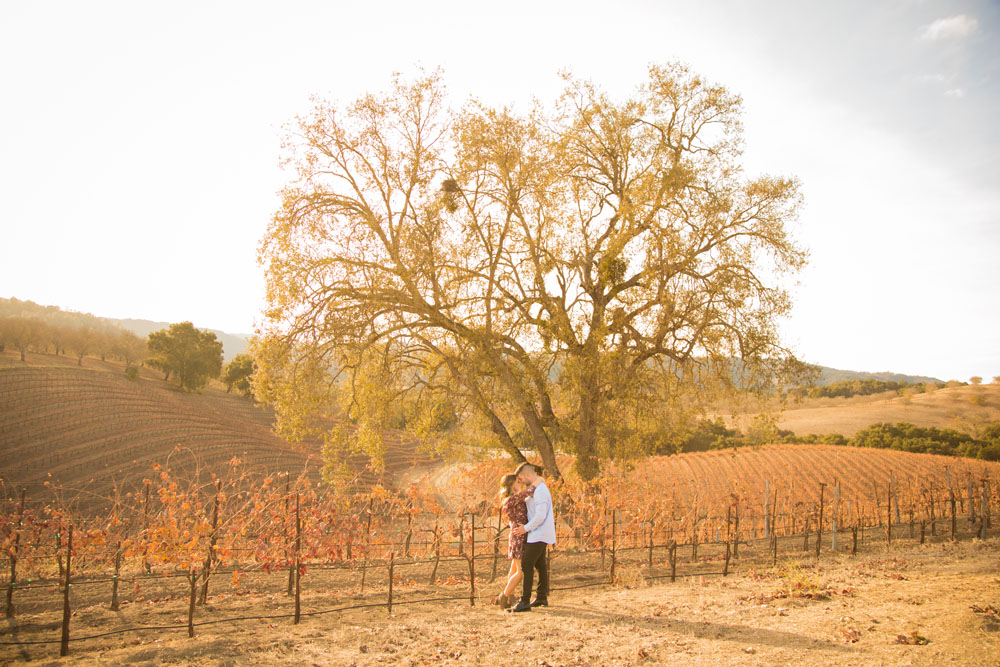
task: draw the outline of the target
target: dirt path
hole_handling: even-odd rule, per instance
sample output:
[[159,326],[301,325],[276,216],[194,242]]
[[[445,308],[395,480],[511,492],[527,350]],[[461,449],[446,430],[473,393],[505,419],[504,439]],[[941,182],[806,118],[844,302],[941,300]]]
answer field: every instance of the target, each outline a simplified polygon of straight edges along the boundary
[[[395,607],[391,617],[381,608],[308,618],[297,628],[283,620],[238,622],[199,628],[196,639],[188,639],[182,631],[123,636],[74,644],[70,663],[237,665],[308,664],[325,665],[522,664],[545,665],[636,665],[678,662],[687,665],[1000,665],[1000,617],[973,611],[973,607],[1000,609],[1000,539],[898,548],[892,552],[830,558],[820,563],[786,561],[774,569],[741,572],[724,579],[693,577],[670,584],[645,585],[637,568],[621,572],[634,588],[606,587],[561,592],[552,596],[553,607],[511,616],[488,606],[453,602]],[[29,659],[56,662],[57,646],[19,650],[0,647],[0,663]],[[524,661],[507,659],[510,652],[524,654]]]

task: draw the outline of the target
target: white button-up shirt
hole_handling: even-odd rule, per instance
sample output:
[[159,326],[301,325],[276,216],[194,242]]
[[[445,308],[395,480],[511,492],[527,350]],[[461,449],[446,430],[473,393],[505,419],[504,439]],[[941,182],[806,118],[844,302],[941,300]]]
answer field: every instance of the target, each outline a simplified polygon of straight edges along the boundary
[[551,494],[543,480],[535,489],[533,495],[528,497],[526,501],[528,520],[524,527],[527,533],[527,543],[543,542],[550,545],[556,544],[556,535]]

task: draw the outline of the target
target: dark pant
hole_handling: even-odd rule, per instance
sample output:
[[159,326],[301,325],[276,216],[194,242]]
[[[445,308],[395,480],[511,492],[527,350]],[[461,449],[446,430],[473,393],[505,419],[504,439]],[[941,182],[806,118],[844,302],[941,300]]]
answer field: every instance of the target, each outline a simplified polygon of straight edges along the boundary
[[525,544],[521,559],[523,578],[521,602],[530,603],[535,568],[538,568],[538,578],[537,595],[538,599],[546,600],[549,592],[549,571],[546,550],[547,544],[543,542],[529,543]]

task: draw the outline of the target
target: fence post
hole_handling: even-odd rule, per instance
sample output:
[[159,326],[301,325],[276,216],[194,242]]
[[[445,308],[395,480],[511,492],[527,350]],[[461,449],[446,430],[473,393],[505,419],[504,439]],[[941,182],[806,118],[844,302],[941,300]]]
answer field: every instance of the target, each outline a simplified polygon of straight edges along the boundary
[[648,567],[651,569],[653,566],[653,532],[652,521],[648,521]]
[[617,509],[612,509],[612,533],[611,556],[610,579],[611,584],[615,582],[616,570],[616,550],[617,528]]
[[300,497],[298,493],[296,495],[295,518],[296,531],[295,542],[295,557],[294,561],[295,585],[294,596],[295,594],[294,615],[293,623],[297,625],[300,621],[301,572],[301,528],[300,505]]
[[670,544],[669,557],[670,566],[671,570],[670,581],[673,583],[676,579],[676,563],[677,565],[676,553],[677,545],[675,540],[672,540]]
[[968,511],[969,528],[971,529],[975,524],[976,519],[975,516],[974,487],[972,477],[970,472],[968,479],[967,489]]
[[891,477],[888,487],[887,494],[887,502],[886,529],[887,545],[891,547],[892,533],[892,496],[893,482]]
[[[147,537],[149,526],[149,514],[150,494],[151,484],[148,482],[144,484],[144,500],[143,509],[144,527],[143,529],[144,537]],[[143,553],[143,567],[145,568],[147,575],[151,573],[151,564],[148,559],[149,545],[149,540],[144,538],[145,545]]]
[[494,582],[496,577],[497,571],[499,550],[500,534],[502,527],[502,513],[498,511],[498,519],[493,541],[493,552],[492,571],[490,580],[490,584]]
[[212,531],[210,537],[209,547],[204,566],[203,578],[199,604],[207,604],[209,578],[212,564],[215,557],[215,547],[217,543],[218,514],[219,496],[221,492],[221,480],[216,479],[216,493],[213,504],[212,525]]
[[470,606],[475,606],[475,532],[476,528],[475,523],[475,514],[470,511],[470,551],[469,560],[470,582]]
[[950,496],[951,529],[951,539],[953,542],[957,541],[957,527],[956,504],[956,499],[954,490],[950,488],[949,490]]
[[831,546],[833,552],[836,553],[838,546],[839,514],[839,500],[840,496],[839,481],[835,479],[834,498],[834,515],[832,521]]
[[815,556],[818,560],[820,556],[822,538],[824,502],[825,483],[820,483],[820,495],[817,530],[817,538],[815,552]]
[[71,523],[68,528],[68,534],[64,574],[64,586],[63,615],[61,633],[60,656],[65,656],[69,654],[69,628],[71,615],[70,600],[72,540],[73,534],[73,527]]
[[408,503],[407,530],[407,534],[404,546],[404,558],[410,558],[410,548],[412,537],[412,523],[413,515],[412,511]]
[[370,549],[371,537],[371,527],[373,511],[373,505],[374,497],[369,499],[367,518],[366,523],[365,550],[362,566],[362,575],[360,589],[361,594],[363,595],[365,586],[367,566]]
[[764,529],[765,537],[770,538],[771,532],[770,501],[770,481],[769,478],[765,480],[765,488],[763,508],[764,510]]
[[16,570],[22,526],[26,493],[26,489],[22,488],[21,498],[18,512],[17,529],[14,538],[13,548],[10,551],[10,575],[7,588],[6,607],[5,616],[8,618],[13,618],[15,614],[13,599],[14,588],[16,584]]
[[433,531],[433,543],[435,555],[434,567],[430,576],[430,580],[429,585],[433,586],[436,581],[436,576],[441,558],[440,549],[440,544],[441,544],[439,532],[439,526],[436,521]]
[[188,571],[189,585],[189,597],[188,620],[188,637],[194,637],[194,630],[193,619],[196,602],[196,590],[197,572],[193,567]]
[[121,554],[121,542],[117,541],[114,568],[112,595],[110,610],[114,611],[118,611],[120,607],[118,591],[120,574]]
[[980,539],[986,539],[987,535],[988,521],[989,517],[987,505],[988,503],[988,493],[986,484],[984,481],[981,487],[980,512]]
[[858,525],[856,522],[852,529],[852,541],[851,554],[856,556],[858,545]]
[[723,576],[727,577],[731,553],[731,541],[730,543],[731,533],[730,529],[731,523],[732,504],[728,504],[727,507],[727,514],[726,518],[727,520],[726,543],[725,556],[723,572]]
[[733,559],[738,558],[739,537],[740,515],[738,503],[734,508],[734,521],[732,537],[732,541]]
[[925,544],[925,535],[926,521],[922,519],[920,523],[920,535],[919,544]]
[[387,606],[389,615],[392,614],[393,590],[394,568],[394,552],[391,552],[390,555],[388,569],[388,601]]

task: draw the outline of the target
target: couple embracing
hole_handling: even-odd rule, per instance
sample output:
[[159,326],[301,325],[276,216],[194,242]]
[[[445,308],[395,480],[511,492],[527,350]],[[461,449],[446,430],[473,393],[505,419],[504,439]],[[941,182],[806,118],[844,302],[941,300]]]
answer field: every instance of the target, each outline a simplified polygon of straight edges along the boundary
[[[528,612],[533,607],[548,606],[549,574],[547,546],[556,544],[556,536],[551,495],[541,475],[542,468],[526,462],[518,467],[515,473],[505,475],[501,480],[501,513],[509,523],[508,558],[510,562],[509,578],[505,588],[494,602],[507,610],[517,599],[517,604],[511,608],[511,612]],[[538,583],[535,600],[531,600],[534,571],[538,569]],[[519,600],[516,594],[519,583],[521,587]]]

